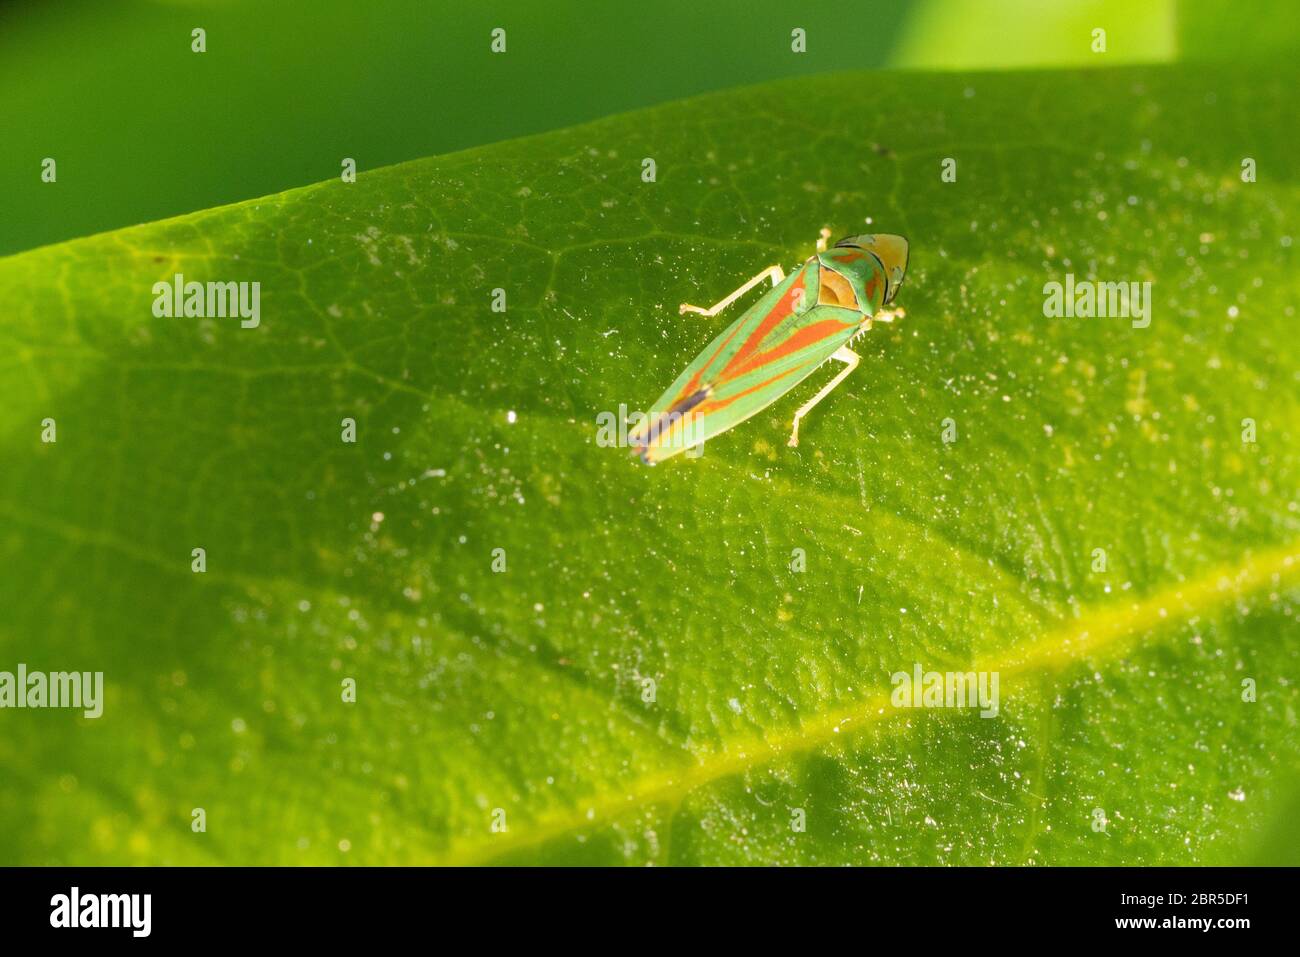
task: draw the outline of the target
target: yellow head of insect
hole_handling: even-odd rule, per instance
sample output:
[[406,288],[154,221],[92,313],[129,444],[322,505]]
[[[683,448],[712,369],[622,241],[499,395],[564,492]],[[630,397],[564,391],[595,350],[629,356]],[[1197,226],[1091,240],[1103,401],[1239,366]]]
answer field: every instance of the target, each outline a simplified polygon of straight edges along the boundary
[[844,238],[835,244],[837,248],[848,247],[858,248],[868,252],[876,257],[883,267],[886,280],[886,288],[883,303],[888,304],[893,300],[904,278],[908,261],[908,241],[904,237],[892,234],[864,234]]

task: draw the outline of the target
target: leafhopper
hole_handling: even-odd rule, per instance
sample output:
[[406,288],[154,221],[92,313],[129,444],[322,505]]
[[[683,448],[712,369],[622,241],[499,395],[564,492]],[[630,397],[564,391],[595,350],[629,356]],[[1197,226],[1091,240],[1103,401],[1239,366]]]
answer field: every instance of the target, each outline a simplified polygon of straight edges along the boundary
[[645,464],[655,464],[730,429],[771,405],[832,358],[845,366],[825,386],[795,412],[788,446],[798,446],[800,420],[851,373],[861,358],[849,348],[853,340],[871,329],[874,322],[890,322],[904,315],[902,309],[888,309],[903,281],[908,259],[908,240],[890,233],[849,236],[827,249],[830,230],[823,229],[814,254],[788,277],[778,264],[767,268],[708,309],[683,303],[679,312],[713,317],[767,279],[772,287],[700,352],[653,406],[627,440]]

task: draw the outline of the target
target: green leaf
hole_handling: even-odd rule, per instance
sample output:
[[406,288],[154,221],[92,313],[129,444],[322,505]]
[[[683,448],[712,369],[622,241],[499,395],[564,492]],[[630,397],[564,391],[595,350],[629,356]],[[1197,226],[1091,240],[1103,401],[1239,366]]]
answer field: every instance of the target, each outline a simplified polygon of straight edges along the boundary
[[[1014,75],[854,74],[787,82],[715,95],[0,259],[4,357],[0,669],[104,671],[103,717],[53,710],[0,712],[0,861],[7,863],[1208,863],[1255,855],[1300,762],[1297,716],[1298,479],[1294,134],[1288,116],[1298,75],[1173,67]],[[824,224],[841,234],[879,228],[911,237],[904,320],[859,340],[860,368],[804,421],[799,449],[785,447],[791,415],[830,372],[688,458],[648,470],[598,441],[597,415],[648,404],[726,321],[677,315],[679,302],[713,303],[766,265],[798,263]],[[155,318],[152,285],[174,277],[262,283],[259,328],[228,318]],[[999,672],[1000,710],[893,708],[891,675],[924,670]],[[1122,318],[1046,318],[1044,283],[1079,280],[1151,282],[1149,328]],[[1258,161],[1258,183],[1239,178],[1245,156]],[[957,159],[957,182],[940,181],[943,158]],[[40,442],[44,418],[57,420],[57,443]],[[640,179],[644,157],[657,160],[657,183]]]

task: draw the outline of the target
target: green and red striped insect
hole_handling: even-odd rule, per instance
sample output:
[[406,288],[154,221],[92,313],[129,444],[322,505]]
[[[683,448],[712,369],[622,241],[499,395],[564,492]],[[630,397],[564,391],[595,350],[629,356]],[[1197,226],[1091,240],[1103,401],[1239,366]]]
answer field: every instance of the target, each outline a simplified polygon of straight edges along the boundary
[[629,436],[629,444],[646,464],[655,464],[734,427],[774,403],[831,358],[846,365],[828,384],[795,412],[789,446],[797,446],[800,420],[855,369],[860,358],[848,346],[877,321],[888,322],[903,315],[902,310],[887,310],[903,280],[907,264],[908,242],[901,236],[884,234],[849,236],[827,249],[830,230],[823,230],[814,254],[788,277],[778,264],[767,268],[709,309],[683,304],[679,310],[713,317],[767,278],[773,287],[707,346],[664,393]]

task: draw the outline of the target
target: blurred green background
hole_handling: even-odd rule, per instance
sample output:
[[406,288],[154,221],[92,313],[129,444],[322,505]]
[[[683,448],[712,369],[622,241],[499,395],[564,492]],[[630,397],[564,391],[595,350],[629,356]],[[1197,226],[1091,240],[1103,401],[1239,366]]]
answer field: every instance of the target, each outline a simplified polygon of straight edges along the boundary
[[[798,4],[777,0],[614,2],[610,0],[502,0],[468,3],[439,0],[276,0],[17,0],[0,5],[0,254],[271,193],[339,175],[341,157],[354,157],[361,170],[555,128],[696,93],[792,75],[886,66],[922,69],[993,69],[1061,65],[1106,66],[1199,53],[1233,57],[1247,44],[1253,55],[1287,55],[1297,34],[1295,4],[1277,3],[1246,16],[1241,4],[1163,0],[1041,3],[1030,0],[869,0]],[[1090,51],[1091,30],[1100,25],[1109,31],[1105,57]],[[507,29],[507,54],[489,52],[490,30]],[[57,160],[58,184],[41,183],[41,161]],[[791,52],[791,29],[807,31],[807,53]],[[207,30],[207,52],[190,50],[193,27]]]
[[[864,30],[842,30],[824,6],[798,10],[774,2],[706,4],[679,0],[648,4],[567,0],[472,3],[425,0],[376,0],[362,4],[337,0],[214,0],[202,3],[107,2],[12,3],[0,13],[0,107],[6,143],[0,173],[6,188],[0,252],[6,253],[89,233],[279,191],[339,175],[341,157],[354,156],[361,170],[559,127],[702,91],[785,75],[883,64],[905,10],[897,3],[863,4]],[[798,24],[814,37],[806,56],[790,53],[788,32]],[[58,161],[58,188],[39,182],[39,163],[47,155]],[[507,54],[490,53],[490,31],[499,25],[507,30]],[[207,29],[207,53],[191,53],[191,28]]]

